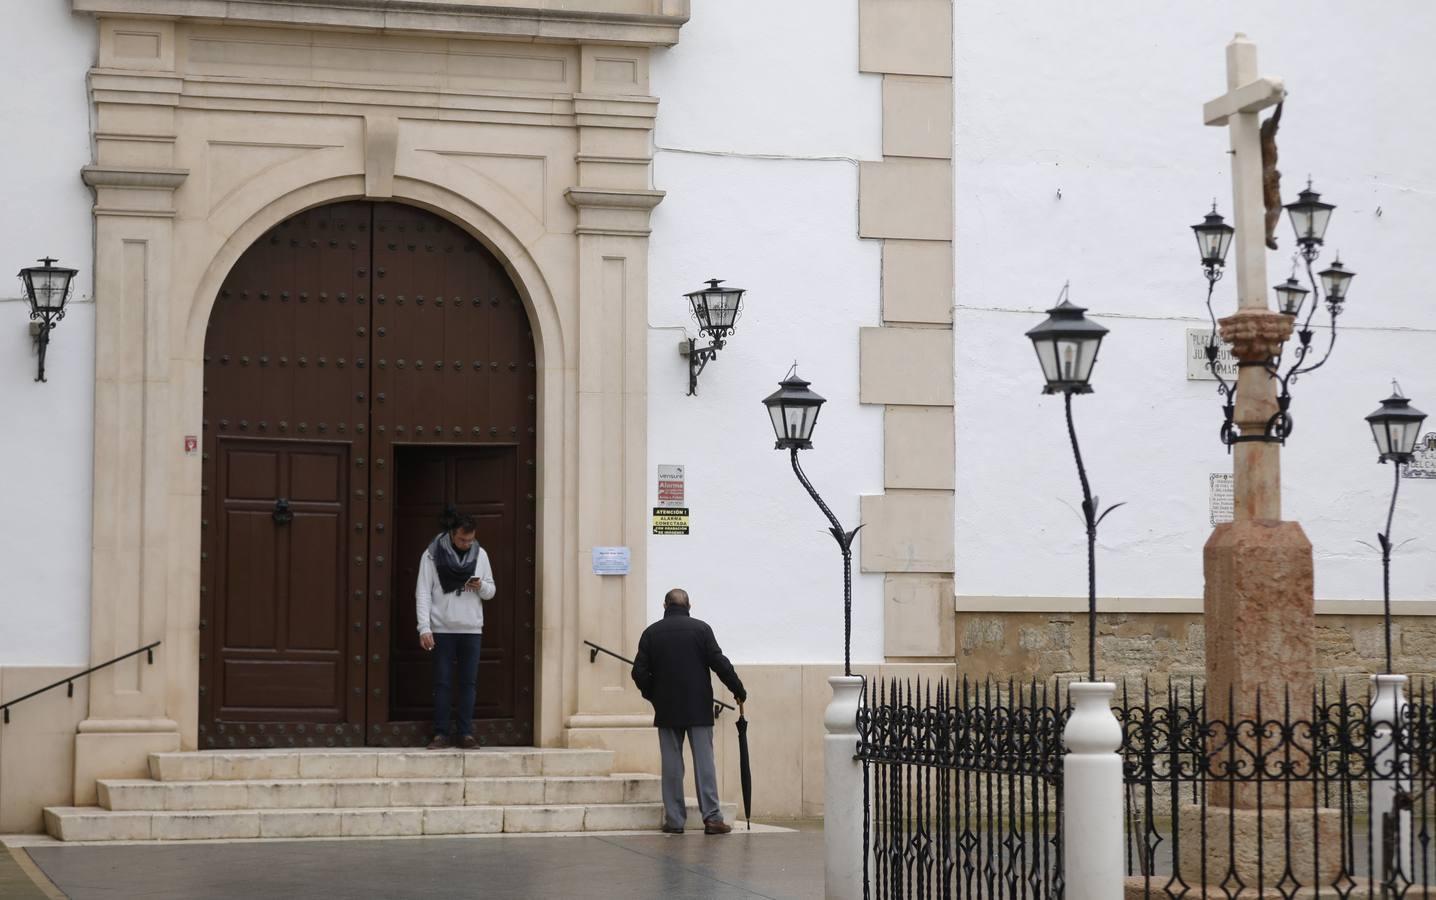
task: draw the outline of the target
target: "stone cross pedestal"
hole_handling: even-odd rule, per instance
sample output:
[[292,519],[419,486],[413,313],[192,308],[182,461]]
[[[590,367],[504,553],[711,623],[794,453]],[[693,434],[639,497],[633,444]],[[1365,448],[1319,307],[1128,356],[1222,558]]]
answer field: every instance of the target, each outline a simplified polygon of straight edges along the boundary
[[[1234,445],[1234,521],[1217,526],[1204,548],[1206,651],[1208,716],[1226,718],[1229,712],[1239,719],[1253,714],[1259,688],[1272,709],[1279,709],[1288,688],[1297,709],[1305,708],[1313,684],[1315,626],[1311,545],[1298,523],[1281,521],[1280,443],[1247,440]],[[1285,93],[1280,79],[1257,76],[1256,46],[1239,33],[1226,48],[1228,93],[1204,105],[1204,118],[1207,125],[1228,127],[1231,141],[1238,313],[1220,320],[1221,334],[1239,361],[1235,420],[1243,437],[1262,434],[1276,409],[1277,383],[1265,368],[1292,333],[1290,318],[1268,307],[1259,112],[1280,102]]]

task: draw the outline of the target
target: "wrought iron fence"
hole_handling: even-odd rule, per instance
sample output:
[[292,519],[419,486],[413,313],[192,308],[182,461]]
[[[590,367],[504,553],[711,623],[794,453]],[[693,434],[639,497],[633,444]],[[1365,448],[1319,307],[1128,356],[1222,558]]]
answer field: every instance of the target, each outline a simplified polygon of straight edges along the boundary
[[866,684],[858,716],[858,757],[863,764],[864,897],[885,898],[971,898],[1053,900],[1062,897],[1062,732],[1067,707],[1056,686],[943,681],[932,683],[879,681]]
[[1169,688],[1155,699],[1144,687],[1139,697],[1123,696],[1116,714],[1122,726],[1127,845],[1127,898],[1252,898],[1430,898],[1436,891],[1436,862],[1431,841],[1436,828],[1436,715],[1430,682],[1424,682],[1403,707],[1390,702],[1382,715],[1378,696],[1351,696],[1345,687],[1319,688],[1304,696],[1257,697],[1245,716],[1229,696],[1214,704],[1195,687]]
[[[1256,698],[1246,715],[1230,696],[1215,704],[1194,684],[1121,692],[1114,712],[1122,730],[1128,900],[1243,900],[1327,898],[1338,900],[1436,898],[1436,684],[1424,679],[1398,705],[1393,687],[1384,696],[1324,685],[1299,698],[1293,693]],[[864,896],[1055,900],[1064,896],[1062,821],[1083,811],[1064,809],[1062,730],[1071,711],[1061,685],[882,681],[866,683],[858,715],[858,757],[863,769]]]

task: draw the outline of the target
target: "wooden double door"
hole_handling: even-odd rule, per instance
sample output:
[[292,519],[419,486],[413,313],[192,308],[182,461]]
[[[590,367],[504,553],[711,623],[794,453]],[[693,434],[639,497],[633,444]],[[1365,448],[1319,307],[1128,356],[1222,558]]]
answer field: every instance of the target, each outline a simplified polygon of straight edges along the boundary
[[200,747],[411,745],[427,740],[432,716],[431,657],[418,646],[413,592],[420,556],[449,509],[476,516],[479,540],[492,561],[498,592],[486,605],[474,734],[485,744],[520,745],[533,743],[535,624],[536,367],[532,331],[519,295],[499,261],[470,235],[437,215],[405,205],[354,201],[311,209],[276,226],[245,253],[227,277],[211,314],[205,348],[202,496]]

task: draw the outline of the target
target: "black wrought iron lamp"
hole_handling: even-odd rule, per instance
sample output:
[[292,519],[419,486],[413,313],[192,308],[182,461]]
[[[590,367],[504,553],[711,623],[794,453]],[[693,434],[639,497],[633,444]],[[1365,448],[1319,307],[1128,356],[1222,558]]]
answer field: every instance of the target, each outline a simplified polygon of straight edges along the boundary
[[1108,329],[1085,318],[1085,308],[1076,306],[1067,299],[1068,287],[1064,285],[1057,305],[1048,311],[1048,319],[1026,333],[1036,350],[1045,381],[1043,394],[1063,393],[1068,432],[1083,493],[1082,511],[1087,534],[1088,584],[1089,680],[1096,681],[1096,593],[1095,550],[1098,525],[1110,512],[1123,504],[1118,503],[1098,513],[1098,497],[1093,496],[1083,462],[1072,416],[1072,395],[1091,393],[1090,379],[1102,341]]
[[22,281],[30,308],[30,319],[37,323],[34,327],[34,340],[38,357],[37,383],[45,381],[45,359],[51,331],[56,323],[64,317],[66,305],[70,295],[72,282],[78,270],[54,265],[57,260],[47,257],[40,260],[41,265],[24,268],[18,274]]
[[[1295,332],[1298,343],[1289,368],[1282,372],[1283,353],[1264,364],[1259,362],[1279,384],[1276,412],[1270,417],[1261,433],[1239,434],[1234,421],[1237,384],[1224,378],[1218,369],[1218,325],[1212,305],[1214,289],[1223,272],[1225,258],[1235,232],[1216,211],[1216,206],[1193,230],[1197,237],[1203,272],[1208,284],[1206,303],[1213,332],[1205,351],[1208,369],[1216,376],[1223,399],[1224,421],[1219,435],[1229,450],[1233,444],[1250,441],[1285,443],[1295,427],[1289,411],[1291,403],[1290,385],[1302,376],[1321,367],[1329,358],[1335,342],[1338,317],[1343,310],[1349,284],[1355,273],[1343,267],[1338,256],[1328,268],[1315,274],[1312,267],[1319,256],[1335,205],[1322,201],[1319,193],[1312,189],[1310,180],[1296,202],[1285,205],[1295,232],[1299,255],[1304,262],[1309,288],[1301,284],[1294,269],[1287,281],[1274,287],[1279,311],[1295,321],[1306,311]],[[1323,305],[1323,296],[1329,316],[1329,341],[1320,359],[1310,363],[1314,333],[1310,325],[1317,309]],[[1314,302],[1306,304],[1309,295]]]
[[725,345],[728,337],[733,333],[741,311],[742,298],[746,292],[742,289],[722,286],[724,281],[717,279],[710,279],[706,288],[685,294],[690,303],[692,313],[698,324],[700,337],[706,335],[712,338],[712,343],[705,347],[697,347],[697,339],[687,338],[685,353],[689,362],[689,396],[695,395],[699,374]]
[[1410,401],[1402,395],[1399,386],[1393,380],[1393,394],[1381,403],[1381,407],[1365,417],[1371,428],[1379,453],[1379,463],[1393,462],[1393,487],[1385,531],[1377,535],[1382,555],[1386,669],[1387,675],[1392,673],[1390,584],[1391,532],[1403,467],[1414,459],[1415,449],[1426,414],[1410,405]]
[[851,564],[853,539],[862,526],[850,531],[845,530],[836,517],[806,477],[799,463],[798,450],[812,449],[812,435],[820,410],[826,399],[810,389],[810,383],[796,375],[796,363],[776,390],[763,401],[768,410],[776,438],[775,449],[790,451],[792,467],[799,481],[811,496],[830,523],[829,532],[837,542],[842,554],[844,570],[844,675],[852,676],[850,660],[852,589]]

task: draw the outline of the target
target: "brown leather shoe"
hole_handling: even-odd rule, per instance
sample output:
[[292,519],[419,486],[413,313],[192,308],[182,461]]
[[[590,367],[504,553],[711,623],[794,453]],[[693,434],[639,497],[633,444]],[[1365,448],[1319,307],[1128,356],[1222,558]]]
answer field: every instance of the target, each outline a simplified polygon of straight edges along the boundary
[[440,750],[449,749],[453,746],[446,735],[440,734],[436,734],[426,748],[428,750]]
[[475,750],[479,748],[479,744],[472,735],[463,735],[458,742],[458,747],[463,750]]
[[672,826],[665,822],[661,827],[661,832],[668,834],[678,834],[680,835],[684,833],[684,828],[680,826]]
[[732,831],[732,827],[724,822],[721,818],[715,818],[704,821],[704,832],[706,835],[727,834]]

